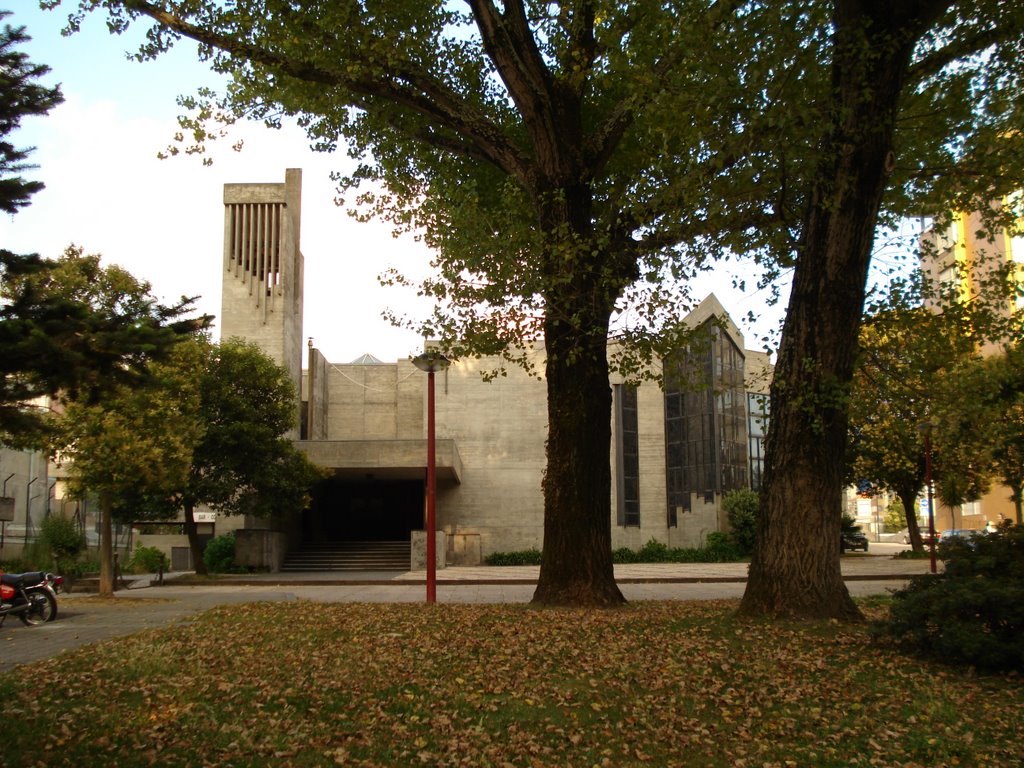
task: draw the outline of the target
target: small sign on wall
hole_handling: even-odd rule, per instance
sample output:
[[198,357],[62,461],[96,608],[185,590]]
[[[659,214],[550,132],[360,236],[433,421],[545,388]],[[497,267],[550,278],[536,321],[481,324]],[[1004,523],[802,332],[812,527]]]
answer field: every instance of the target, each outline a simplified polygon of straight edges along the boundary
[[15,504],[15,499],[12,497],[0,497],[0,521],[9,522],[14,520]]

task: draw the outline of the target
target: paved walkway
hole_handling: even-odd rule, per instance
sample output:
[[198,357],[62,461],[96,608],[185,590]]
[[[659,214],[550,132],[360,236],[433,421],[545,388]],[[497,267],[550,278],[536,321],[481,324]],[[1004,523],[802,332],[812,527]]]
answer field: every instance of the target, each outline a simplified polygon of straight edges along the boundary
[[[40,627],[24,627],[16,617],[9,617],[0,629],[0,673],[19,665],[55,656],[64,650],[187,621],[198,612],[223,604],[302,599],[324,602],[420,602],[425,600],[424,572],[366,572],[356,573],[270,574],[219,578],[215,581],[191,579],[189,574],[168,574],[163,586],[150,586],[152,577],[138,577],[130,589],[117,592],[113,601],[77,593],[59,595],[58,619]],[[738,598],[743,594],[747,564],[641,564],[616,566],[616,578],[627,600],[696,600]],[[531,600],[539,569],[535,567],[444,568],[437,573],[437,600],[441,603],[524,603]],[[847,556],[841,563],[850,593],[856,596],[885,593],[902,585],[911,576],[928,571],[928,560],[907,561],[875,556]]]

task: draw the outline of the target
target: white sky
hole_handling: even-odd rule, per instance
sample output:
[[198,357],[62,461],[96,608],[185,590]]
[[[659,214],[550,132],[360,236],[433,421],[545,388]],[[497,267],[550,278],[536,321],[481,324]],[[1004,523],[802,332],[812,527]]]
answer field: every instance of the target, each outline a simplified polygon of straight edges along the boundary
[[[65,39],[59,34],[67,11],[39,11],[34,0],[13,0],[17,10],[2,23],[25,27],[33,40],[23,47],[33,62],[51,67],[44,84],[60,83],[66,102],[44,117],[27,119],[13,140],[17,147],[36,146],[28,161],[40,167],[26,175],[42,180],[47,188],[33,197],[30,206],[12,217],[0,215],[0,243],[10,251],[56,257],[72,242],[152,283],[154,292],[168,303],[183,295],[201,295],[196,307],[202,312],[219,315],[223,224],[222,186],[233,182],[283,182],[285,168],[303,168],[302,249],[305,260],[304,334],[333,362],[346,362],[368,352],[388,362],[416,353],[423,341],[413,332],[392,327],[380,315],[388,307],[420,319],[430,307],[411,290],[380,287],[376,276],[393,266],[415,277],[429,274],[430,252],[411,237],[393,238],[387,224],[355,222],[333,203],[334,191],[329,172],[346,168],[347,156],[312,153],[305,135],[295,128],[273,131],[256,124],[236,129],[231,138],[245,137],[245,150],[236,154],[227,139],[213,146],[214,165],[205,168],[197,157],[156,158],[177,131],[175,96],[193,94],[198,86],[217,82],[197,59],[192,46],[183,44],[157,61],[142,64],[126,61],[124,52],[135,49],[130,38],[109,36],[101,12],[87,18],[80,33]],[[758,338],[776,330],[780,310],[771,310],[753,329],[743,320],[748,312],[765,313],[767,292],[733,290],[725,273],[701,281],[707,289],[695,293],[696,299],[713,290],[741,328],[749,348],[762,348]]]

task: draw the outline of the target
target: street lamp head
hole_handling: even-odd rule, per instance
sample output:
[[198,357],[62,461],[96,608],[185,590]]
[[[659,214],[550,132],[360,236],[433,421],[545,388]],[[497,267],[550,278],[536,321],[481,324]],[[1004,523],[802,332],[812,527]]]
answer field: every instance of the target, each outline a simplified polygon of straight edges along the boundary
[[444,370],[449,367],[451,361],[437,350],[428,350],[418,355],[409,359],[421,371],[433,373]]

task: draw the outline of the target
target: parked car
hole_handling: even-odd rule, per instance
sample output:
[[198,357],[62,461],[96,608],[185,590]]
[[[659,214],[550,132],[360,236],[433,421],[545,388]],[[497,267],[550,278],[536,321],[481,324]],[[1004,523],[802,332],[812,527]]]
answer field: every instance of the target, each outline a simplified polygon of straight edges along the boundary
[[840,547],[841,553],[850,550],[862,550],[867,553],[869,544],[866,535],[858,531],[845,531],[841,533],[840,542]]
[[942,532],[938,540],[940,544],[947,543],[957,539],[964,541],[969,546],[974,547],[973,539],[980,536],[985,535],[983,530],[959,529],[949,529]]

